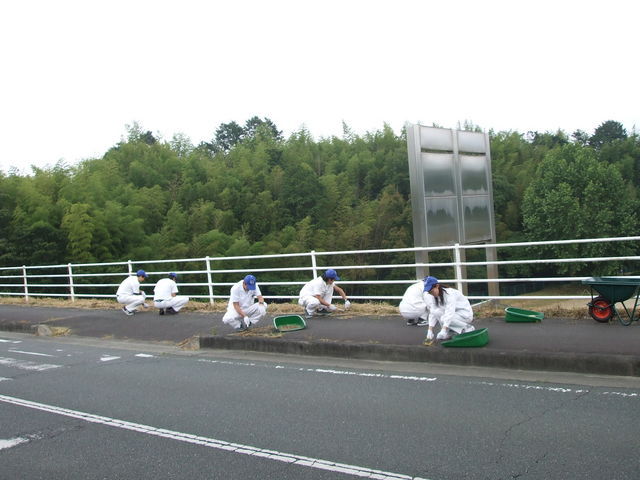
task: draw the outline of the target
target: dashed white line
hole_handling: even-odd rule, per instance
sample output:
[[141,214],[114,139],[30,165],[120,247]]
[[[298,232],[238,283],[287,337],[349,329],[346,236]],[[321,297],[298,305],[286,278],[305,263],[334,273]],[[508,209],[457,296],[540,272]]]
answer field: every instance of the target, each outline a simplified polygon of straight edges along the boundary
[[0,450],[7,449],[23,443],[30,441],[26,438],[20,437],[15,437],[17,438],[7,439],[0,439]]
[[427,480],[427,479],[351,465],[314,458],[307,457],[235,443],[150,426],[63,408],[8,396],[0,395],[0,401],[7,403],[79,419],[89,422],[175,440],[221,450],[273,460],[306,467],[380,480]]
[[503,383],[489,382],[483,381],[481,382],[473,382],[481,385],[494,386],[498,386],[517,389],[532,390],[546,391],[560,393],[589,393],[589,389],[575,389],[564,387],[558,387],[535,385],[521,384],[507,383]]
[[26,351],[14,350],[10,349],[7,351],[14,353],[18,353],[30,355],[41,356],[50,357],[54,357],[54,355],[47,354],[35,352],[30,352]]
[[437,377],[412,376],[400,375],[390,375],[386,374],[341,370],[317,368],[291,367],[279,365],[272,366],[264,365],[259,365],[255,363],[227,361],[203,359],[198,359],[199,362],[240,366],[259,366],[263,368],[283,369],[315,373],[338,375],[342,375],[373,378],[390,379],[394,379],[425,382],[432,382],[437,380]]
[[5,381],[12,380],[11,378],[1,377],[0,378],[0,382]]
[[105,355],[100,358],[101,361],[105,362],[115,360],[121,358],[118,356],[109,356]]
[[155,356],[148,354],[140,353],[135,355],[136,357],[145,358],[152,358]]
[[0,365],[4,365],[21,369],[26,370],[43,371],[55,368],[59,368],[62,365],[48,364],[40,364],[33,362],[27,361],[23,361],[8,357],[0,357]]
[[22,341],[17,341],[4,339],[0,339],[0,343],[10,343],[15,344],[22,343]]
[[543,391],[558,393],[563,393],[584,394],[589,393],[597,395],[607,395],[625,398],[640,398],[640,393],[634,392],[618,392],[616,391],[592,392],[588,389],[580,389],[565,387],[560,387],[512,383],[506,383],[488,382],[485,381],[481,382],[473,382],[480,385],[494,386],[517,389]]
[[608,392],[603,392],[602,395],[610,395],[624,397],[640,397],[640,393],[634,393],[616,392],[612,392],[606,391]]
[[[373,373],[321,368],[313,368],[295,367],[279,365],[260,364],[251,362],[243,362],[222,360],[198,359],[199,362],[237,366],[245,366],[298,371],[316,373],[338,375],[346,375],[353,376],[425,382],[434,382],[439,379],[436,377],[431,377]],[[640,398],[640,393],[634,392],[631,393],[610,391],[602,392],[592,392],[588,389],[540,385],[500,382],[478,381],[471,381],[470,384],[479,385],[526,390],[541,391],[556,393],[566,393],[581,394],[590,393],[600,395],[607,395],[628,398]]]

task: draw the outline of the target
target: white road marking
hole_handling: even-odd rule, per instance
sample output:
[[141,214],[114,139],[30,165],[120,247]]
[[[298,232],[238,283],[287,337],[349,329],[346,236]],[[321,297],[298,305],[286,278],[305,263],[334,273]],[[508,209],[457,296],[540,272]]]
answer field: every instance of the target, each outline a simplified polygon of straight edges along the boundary
[[7,403],[78,419],[89,422],[174,440],[221,450],[273,460],[306,467],[348,474],[360,477],[381,480],[427,480],[427,479],[351,465],[275,451],[242,444],[232,443],[221,440],[184,433],[87,413],[30,401],[14,397],[0,395],[0,401]]
[[25,443],[29,441],[27,438],[20,437],[16,437],[16,438],[9,439],[5,440],[6,439],[0,439],[0,450],[7,449],[20,444]]
[[117,356],[109,356],[105,355],[100,358],[100,360],[104,362],[118,359],[121,357]]
[[47,354],[34,352],[31,352],[16,350],[9,349],[8,351],[14,353],[18,353],[30,355],[41,356],[50,357],[54,357],[54,355]]
[[483,382],[473,382],[481,385],[494,386],[498,386],[517,389],[534,390],[546,391],[560,393],[589,393],[589,389],[574,389],[566,387],[556,387],[536,385],[519,384],[505,383],[500,383],[481,381]]
[[[517,384],[511,383],[500,383],[488,382],[473,382],[482,385],[495,386],[518,389],[531,390],[545,391],[557,393],[566,393],[581,394],[590,393],[590,390],[586,389],[578,389],[567,387],[556,387],[540,385]],[[640,398],[640,393],[634,392],[631,393],[627,392],[606,391],[602,392],[592,392],[598,395],[607,395],[625,398]]]
[[12,380],[11,378],[1,377],[0,378],[0,382],[5,381]]
[[239,366],[259,366],[263,368],[284,369],[314,373],[341,375],[376,378],[387,379],[394,379],[427,382],[432,382],[437,380],[437,377],[412,376],[400,375],[392,375],[376,373],[362,372],[343,370],[316,368],[291,367],[279,365],[272,366],[266,365],[259,365],[255,363],[242,362],[226,361],[203,359],[199,359],[198,362],[225,364]]
[[[289,366],[277,365],[261,364],[250,362],[227,361],[221,360],[199,359],[199,362],[237,366],[245,366],[275,369],[302,371],[306,372],[339,375],[346,375],[386,379],[391,379],[426,382],[433,382],[439,379],[436,377],[429,377],[361,372],[353,371],[316,368],[293,367]],[[631,393],[625,392],[608,391],[602,392],[592,392],[587,389],[578,389],[569,387],[565,387],[511,383],[490,382],[486,381],[471,381],[470,384],[506,388],[528,390],[545,391],[555,393],[569,393],[578,394],[591,393],[599,395],[607,395],[628,398],[640,398],[640,393],[635,392]]]
[[15,341],[4,339],[0,339],[0,343],[10,343],[17,344],[23,342],[21,341]]
[[0,357],[0,365],[4,365],[21,369],[26,370],[44,371],[47,370],[61,367],[61,365],[49,364],[40,364],[28,361],[23,361],[8,357]]
[[135,355],[136,357],[147,358],[152,358],[155,356],[148,354],[140,353]]
[[601,394],[605,395],[609,395],[625,397],[640,397],[640,395],[639,393],[635,393],[615,392],[604,392]]

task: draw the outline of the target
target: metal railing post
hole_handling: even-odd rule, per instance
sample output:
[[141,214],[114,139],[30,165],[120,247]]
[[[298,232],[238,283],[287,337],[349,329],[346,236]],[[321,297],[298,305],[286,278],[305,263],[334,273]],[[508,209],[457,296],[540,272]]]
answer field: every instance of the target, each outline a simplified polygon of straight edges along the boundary
[[73,275],[71,263],[69,263],[68,266],[69,283],[70,291],[70,297],[72,302],[76,301],[75,300],[74,292]]
[[315,252],[316,254],[315,250],[313,250],[310,252],[312,263],[313,278],[317,278],[318,274],[317,273],[317,266]]
[[22,266],[23,274],[23,282],[24,288],[25,302],[28,303],[29,301],[28,288],[27,273],[26,266],[24,265]]
[[132,265],[132,261],[130,260],[127,261],[128,269],[128,274],[131,275],[133,271]]
[[462,262],[460,244],[456,243],[454,246],[454,261],[455,265],[454,266],[456,282],[456,287],[459,291],[463,291],[463,283],[461,282],[462,278]]
[[205,261],[206,265],[207,277],[208,288],[209,292],[209,296],[210,304],[212,305],[214,304],[213,291],[212,279],[211,272],[210,257],[206,255]]

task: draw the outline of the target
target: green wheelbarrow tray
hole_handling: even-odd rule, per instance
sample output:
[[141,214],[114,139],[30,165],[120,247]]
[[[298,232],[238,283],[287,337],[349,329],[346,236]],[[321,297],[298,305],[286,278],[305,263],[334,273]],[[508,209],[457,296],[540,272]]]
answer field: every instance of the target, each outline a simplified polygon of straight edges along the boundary
[[607,299],[612,303],[622,302],[631,298],[636,293],[636,289],[640,286],[640,279],[617,277],[593,277],[582,280],[583,284],[588,285],[594,290]]
[[482,328],[474,331],[460,334],[453,337],[452,339],[442,342],[441,345],[445,347],[482,347],[488,344],[489,339],[488,334],[488,328]]
[[506,307],[505,310],[505,322],[535,322],[542,321],[544,317],[544,313],[522,309],[514,307]]
[[282,316],[278,316],[273,318],[273,325],[276,330],[280,332],[286,332],[300,330],[306,328],[306,323],[303,317],[299,315],[286,315]]

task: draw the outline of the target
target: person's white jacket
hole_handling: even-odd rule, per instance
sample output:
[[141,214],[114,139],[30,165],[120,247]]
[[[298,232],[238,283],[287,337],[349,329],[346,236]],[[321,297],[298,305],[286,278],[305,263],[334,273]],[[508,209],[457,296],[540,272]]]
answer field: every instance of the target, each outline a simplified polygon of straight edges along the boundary
[[178,289],[176,282],[171,278],[161,278],[156,284],[154,288],[154,304],[156,308],[161,309],[172,308],[175,312],[179,312],[180,310],[189,300],[188,296],[177,295]]
[[429,313],[428,308],[429,297],[433,297],[424,291],[424,280],[420,280],[407,288],[399,305],[399,310],[402,317],[408,320],[417,319],[419,318],[423,320],[427,319]]
[[428,306],[429,314],[429,326],[433,328],[438,322],[444,327],[460,333],[470,325],[473,321],[473,311],[469,301],[463,294],[454,288],[446,287],[441,287],[443,292],[444,304],[438,305],[435,298],[431,295],[425,298],[430,297]]

